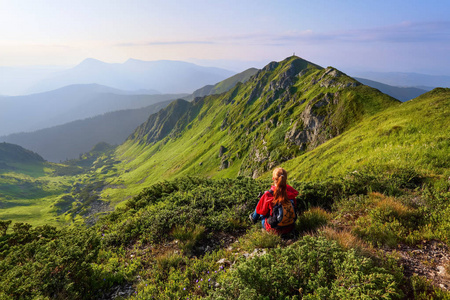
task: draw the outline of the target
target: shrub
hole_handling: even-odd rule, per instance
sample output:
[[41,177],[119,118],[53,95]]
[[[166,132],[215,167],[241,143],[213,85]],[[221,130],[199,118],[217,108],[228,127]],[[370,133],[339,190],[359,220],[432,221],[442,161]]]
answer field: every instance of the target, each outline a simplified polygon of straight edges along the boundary
[[283,243],[282,238],[278,235],[274,233],[267,232],[266,230],[262,230],[260,226],[256,225],[251,228],[243,237],[239,238],[239,244],[241,248],[247,251],[252,251],[256,248],[273,248],[278,246]]
[[8,295],[13,298],[54,298],[87,299],[92,298],[98,287],[99,280],[90,264],[96,260],[100,243],[99,239],[93,231],[80,228],[59,231],[50,226],[44,226],[33,229],[27,224],[15,223],[15,233],[0,241],[0,249],[4,250],[0,254],[0,295]]
[[127,203],[122,215],[112,214],[99,221],[100,226],[105,225],[105,245],[112,246],[128,245],[139,240],[143,242],[159,243],[170,239],[174,228],[193,228],[197,225],[202,226],[209,231],[228,231],[233,232],[237,229],[248,227],[248,214],[255,209],[258,199],[258,193],[263,190],[266,183],[247,178],[213,180],[194,177],[185,177],[169,182],[158,183],[147,189]]
[[414,275],[409,279],[410,289],[410,295],[408,295],[414,299],[421,300],[435,299],[438,300],[446,300],[450,299],[450,293],[440,289],[436,287],[430,282],[426,279],[420,276]]
[[314,207],[305,212],[301,214],[296,222],[296,229],[300,232],[314,232],[319,228],[325,226],[331,218],[331,214],[319,207]]
[[4,221],[0,220],[0,236],[2,236],[6,235],[7,230],[9,226],[12,222],[11,220]]
[[185,254],[189,255],[192,251],[195,245],[203,238],[205,231],[205,227],[201,225],[195,225],[193,228],[188,226],[183,226],[177,225],[172,232],[173,238],[178,239],[180,243],[181,248]]
[[220,287],[210,292],[207,299],[356,299],[397,299],[403,296],[398,284],[394,275],[384,268],[375,265],[372,260],[358,255],[352,250],[345,251],[335,243],[324,238],[307,236],[287,248],[277,248],[262,256],[256,256],[251,259],[241,261],[228,275],[219,278]]
[[354,231],[358,236],[366,240],[374,245],[386,245],[390,247],[395,247],[399,242],[403,242],[413,244],[419,240],[422,235],[417,233],[423,230],[422,227],[425,223],[423,212],[419,209],[408,207],[391,197],[381,197],[374,203],[375,207],[370,210],[367,215],[358,219],[355,226]]
[[351,231],[347,230],[343,230],[337,231],[334,229],[329,227],[325,227],[319,231],[319,235],[326,237],[327,239],[336,241],[343,249],[348,250],[353,249],[359,253],[366,255],[370,255],[370,246],[365,243],[360,239],[354,235]]

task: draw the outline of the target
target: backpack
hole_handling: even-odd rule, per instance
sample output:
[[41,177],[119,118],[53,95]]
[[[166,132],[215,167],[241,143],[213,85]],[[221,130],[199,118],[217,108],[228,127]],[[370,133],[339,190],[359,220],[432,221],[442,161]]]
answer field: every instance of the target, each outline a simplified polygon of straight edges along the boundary
[[[294,205],[294,202],[291,198],[291,200],[276,204],[273,208],[271,216],[267,220],[268,224],[273,228],[278,228],[288,226],[294,224],[297,218],[297,216]],[[273,195],[273,190],[268,191]]]

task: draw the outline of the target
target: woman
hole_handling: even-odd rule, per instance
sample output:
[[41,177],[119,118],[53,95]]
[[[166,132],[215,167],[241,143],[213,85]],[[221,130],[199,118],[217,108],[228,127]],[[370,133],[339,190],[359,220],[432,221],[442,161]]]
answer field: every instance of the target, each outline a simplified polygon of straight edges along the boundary
[[271,190],[265,192],[259,201],[254,212],[249,216],[251,221],[255,224],[260,217],[262,220],[262,225],[267,231],[271,231],[280,234],[285,234],[290,232],[294,229],[295,225],[294,223],[290,225],[274,228],[267,222],[267,218],[273,214],[273,209],[275,205],[283,202],[288,203],[292,200],[295,209],[297,205],[296,198],[299,192],[287,184],[287,172],[282,168],[276,168],[273,172],[272,181],[273,179],[273,185],[271,186]]

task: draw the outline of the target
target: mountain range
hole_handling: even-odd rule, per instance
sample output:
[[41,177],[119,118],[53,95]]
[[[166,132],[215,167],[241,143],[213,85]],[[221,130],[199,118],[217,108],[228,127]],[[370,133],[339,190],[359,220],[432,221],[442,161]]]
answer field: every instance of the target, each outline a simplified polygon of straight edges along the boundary
[[144,107],[162,101],[185,96],[185,94],[173,94],[139,95],[96,84],[89,84],[87,85],[71,85],[53,91],[23,96],[16,96],[2,97],[0,101],[0,135],[7,135],[12,133],[27,132],[33,131],[66,123],[118,110]]
[[[172,95],[165,95],[139,96],[129,92],[98,85],[74,85],[59,90],[72,96],[83,91],[87,94],[80,94],[80,99],[88,100],[85,105],[89,108],[89,112],[94,113],[98,110],[107,110],[120,97],[121,104],[133,107],[137,98],[158,100],[162,102],[136,109],[119,110],[74,121],[30,132],[14,133],[4,136],[0,136],[0,141],[17,144],[41,154],[45,159],[55,162],[77,158],[81,154],[88,151],[96,144],[100,142],[105,142],[113,145],[122,143],[135,128],[146,120],[148,116],[158,111],[169,104],[172,100],[164,101]],[[206,86],[189,95],[173,95],[175,97],[181,97],[192,100],[196,97],[225,92],[232,88],[239,82],[246,82],[258,69],[250,69],[212,85]],[[69,114],[65,115],[66,120],[70,120],[77,116],[77,111],[68,109]],[[43,99],[51,99],[50,92],[39,95]],[[104,101],[90,100],[96,93],[100,94],[96,98],[104,98]],[[38,114],[43,117],[47,115],[47,111]]]
[[413,87],[429,91],[430,90],[437,87],[450,87],[450,76],[442,75],[432,75],[416,73],[400,72],[375,72],[367,71],[365,72],[353,72],[352,75],[358,77],[366,78],[370,80],[393,86],[402,87]]
[[[15,143],[39,153],[51,161],[61,161],[67,159],[72,159],[92,148],[95,144],[102,141],[112,144],[120,144],[131,131],[145,120],[145,112],[157,112],[156,108],[161,108],[167,106],[168,102],[153,106],[145,105],[168,99],[183,98],[189,100],[210,95],[223,93],[231,89],[239,82],[243,83],[260,70],[252,68],[221,81],[213,85],[208,85],[196,90],[188,96],[178,95],[159,95],[145,96],[138,93],[151,93],[153,90],[126,91],[96,84],[81,84],[68,86],[50,92],[14,97],[3,97],[2,102],[6,107],[3,118],[4,122],[3,131],[4,136],[0,137],[0,141]],[[416,88],[404,88],[386,85],[381,83],[362,78],[356,78],[359,82],[378,89],[384,93],[402,101],[406,101],[419,96],[427,91]],[[113,66],[117,69],[125,66],[136,65],[134,71],[143,69],[146,62],[130,60],[123,64],[108,64],[92,59],[88,59],[76,67],[76,73],[92,68],[100,70],[98,74]],[[149,68],[164,67],[161,61],[157,63],[153,62]],[[75,76],[66,76],[67,81],[74,81]],[[24,120],[13,116],[16,115],[25,116]],[[133,109],[137,107],[146,107],[141,110]],[[113,122],[114,117],[122,122]],[[17,107],[26,107],[25,111]],[[79,134],[87,131],[91,134]],[[79,137],[75,140],[68,137]],[[173,62],[176,66],[180,62]],[[120,112],[121,108],[127,111]],[[29,132],[17,133],[21,131]]]
[[202,86],[209,84],[214,84],[235,74],[234,72],[223,69],[211,67],[205,67],[186,62],[165,60],[155,61],[143,61],[134,59],[130,59],[121,64],[117,63],[107,63],[91,58],[87,58],[75,67],[53,74],[53,76],[39,82],[30,88],[29,92],[34,93],[54,90],[68,85],[79,84],[90,84],[94,83],[128,91],[145,90],[155,90],[161,93],[190,93]]
[[371,80],[366,79],[362,78],[354,77],[358,81],[366,85],[376,88],[382,92],[391,96],[403,102],[417,97],[426,92],[428,90],[415,87],[399,87],[385,84]]

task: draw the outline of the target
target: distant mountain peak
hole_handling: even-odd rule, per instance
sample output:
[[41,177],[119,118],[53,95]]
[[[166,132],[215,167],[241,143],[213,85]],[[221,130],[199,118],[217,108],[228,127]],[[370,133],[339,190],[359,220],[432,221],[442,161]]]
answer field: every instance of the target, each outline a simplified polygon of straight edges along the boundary
[[97,59],[91,58],[87,58],[83,60],[78,66],[90,66],[101,65],[108,64],[104,62]]
[[130,58],[123,63],[124,65],[131,64],[144,63],[149,61],[146,61],[133,58]]

